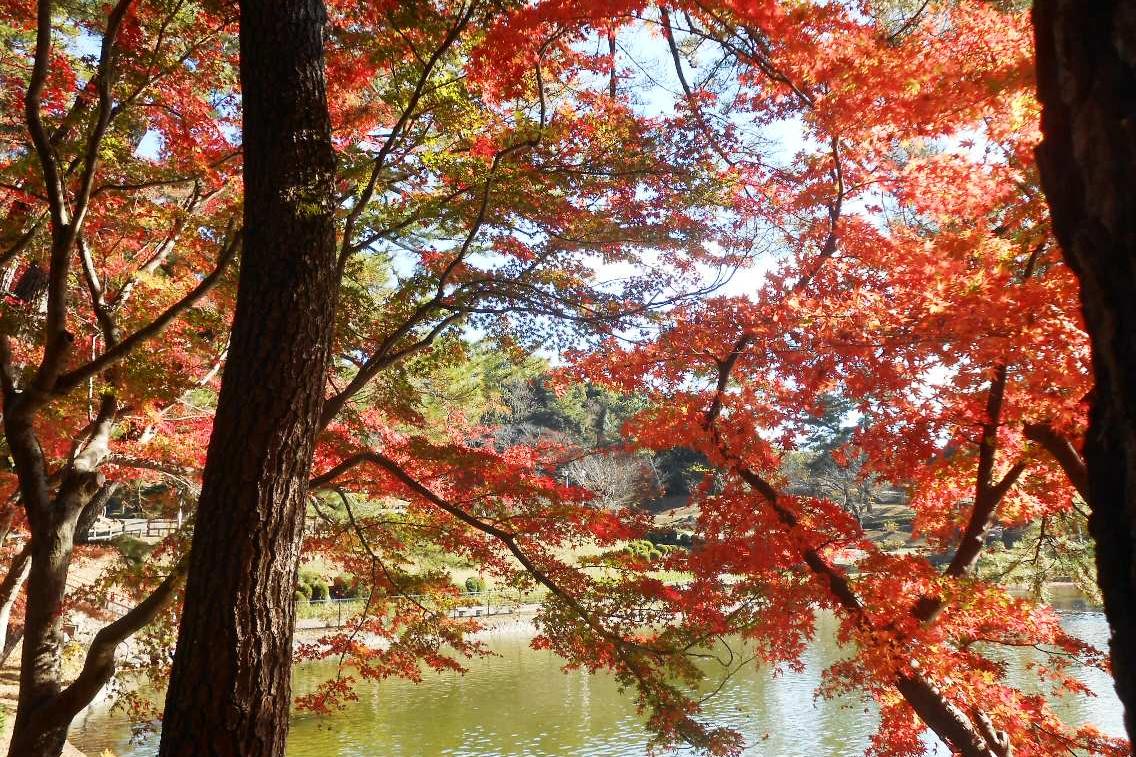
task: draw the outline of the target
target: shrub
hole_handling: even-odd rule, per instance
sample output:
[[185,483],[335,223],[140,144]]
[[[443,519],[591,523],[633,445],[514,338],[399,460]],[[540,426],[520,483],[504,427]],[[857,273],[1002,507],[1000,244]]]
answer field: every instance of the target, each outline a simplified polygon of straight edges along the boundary
[[122,535],[114,539],[112,543],[129,563],[139,564],[145,561],[155,546],[134,537],[126,535]]
[[656,546],[671,545],[675,545],[679,543],[679,533],[673,528],[649,532],[646,539]]
[[305,601],[310,601],[312,593],[311,585],[301,578],[297,583],[296,594],[302,596]]
[[311,601],[327,601],[330,597],[330,588],[327,582],[322,578],[316,578],[310,582],[311,596]]
[[[309,596],[303,591],[298,588],[294,594],[294,599],[297,605],[305,605],[309,603]],[[308,593],[310,593],[310,588],[308,588]]]
[[623,551],[631,555],[640,559],[649,561],[661,557],[663,553],[651,541],[644,539],[630,541]]
[[481,578],[477,576],[470,576],[465,581],[465,590],[469,593],[479,593],[484,591],[486,587],[485,581]]

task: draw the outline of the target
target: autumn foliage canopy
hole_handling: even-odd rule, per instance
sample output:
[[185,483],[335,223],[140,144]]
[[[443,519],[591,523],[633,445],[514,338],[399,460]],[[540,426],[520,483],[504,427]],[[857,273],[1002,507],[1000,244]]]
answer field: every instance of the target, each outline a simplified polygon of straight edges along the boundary
[[[1084,465],[1079,454],[1092,382],[1075,281],[1054,242],[1032,152],[1040,139],[1029,18],[1015,3],[966,0],[827,2],[449,2],[328,2],[327,75],[337,166],[337,247],[342,280],[303,550],[361,579],[369,599],[354,626],[297,648],[297,659],[337,659],[344,673],[297,703],[332,717],[357,680],[420,676],[482,652],[474,622],[448,613],[462,598],[445,571],[422,568],[425,551],[455,555],[510,591],[543,590],[536,645],[557,651],[570,665],[612,672],[640,701],[656,744],[689,743],[715,754],[736,753],[741,737],[700,716],[697,686],[712,675],[695,655],[722,638],[743,636],[763,664],[797,667],[821,612],[833,613],[855,655],[827,670],[820,693],[869,697],[882,713],[872,755],[922,755],[928,730],[963,755],[1127,754],[1127,744],[1057,718],[1046,694],[1091,695],[1073,674],[1078,665],[1107,668],[1106,656],[1063,631],[1055,611],[976,573],[991,528],[1041,525],[1041,535],[1083,530]],[[6,556],[68,528],[62,565],[93,561],[105,573],[80,593],[33,580],[26,597],[68,613],[159,596],[136,631],[156,650],[168,650],[179,607],[176,577],[193,517],[140,564],[96,545],[70,547],[77,521],[101,497],[137,497],[155,514],[191,513],[210,432],[239,269],[241,144],[235,8],[206,0],[40,3],[0,2],[0,246],[6,446],[2,471]],[[696,503],[698,546],[649,561],[618,547],[652,528],[644,510],[597,507],[593,493],[557,474],[581,449],[550,439],[503,443],[488,414],[436,390],[486,347],[520,364],[534,352],[554,359],[560,391],[585,383],[641,400],[615,445],[588,454],[696,451],[709,463]],[[782,463],[834,395],[849,403],[852,432],[839,454],[907,492],[922,551],[883,551],[841,503],[793,493]],[[1004,648],[1041,650],[1029,692],[1007,684]],[[36,694],[47,708],[62,688],[57,674]],[[48,647],[59,620],[42,622]]]

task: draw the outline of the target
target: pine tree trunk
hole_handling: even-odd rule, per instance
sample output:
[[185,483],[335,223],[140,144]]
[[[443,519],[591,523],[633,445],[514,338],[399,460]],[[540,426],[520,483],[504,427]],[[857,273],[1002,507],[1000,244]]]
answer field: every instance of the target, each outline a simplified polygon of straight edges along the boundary
[[1084,447],[1091,532],[1096,542],[1097,566],[1111,633],[1111,652],[1116,688],[1125,709],[1125,723],[1130,738],[1136,737],[1136,567],[1132,561],[1136,547],[1136,0],[1036,0],[1034,6],[1039,95],[1043,106],[1042,125],[1044,140],[1037,152],[1044,189],[1050,204],[1054,230],[1067,261],[1080,279],[1083,312],[1092,343],[1095,383],[1089,427]]
[[181,627],[166,704],[160,755],[283,756],[289,717],[295,579],[314,441],[319,425],[338,279],[335,249],[333,183],[335,164],[325,90],[322,34],[326,14],[321,0],[241,0],[240,39],[244,129],[244,243],[235,319],[199,500]]

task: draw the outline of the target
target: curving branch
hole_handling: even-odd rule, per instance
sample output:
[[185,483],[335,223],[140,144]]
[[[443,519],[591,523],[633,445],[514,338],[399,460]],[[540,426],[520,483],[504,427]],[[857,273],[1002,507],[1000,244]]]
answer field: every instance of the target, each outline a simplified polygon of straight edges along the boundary
[[1023,428],[1024,436],[1046,450],[1059,464],[1082,499],[1088,502],[1088,474],[1085,461],[1070,439],[1064,436],[1049,423],[1026,423]]
[[956,578],[965,575],[975,564],[985,544],[985,537],[994,522],[997,508],[1006,494],[1027,467],[1024,461],[1017,461],[1000,480],[994,481],[993,474],[998,448],[997,433],[1002,421],[1002,412],[1008,377],[1008,367],[1003,363],[996,366],[987,399],[979,444],[979,457],[975,483],[975,496],[970,516],[956,552],[945,571],[945,575]]
[[43,176],[53,228],[66,226],[68,217],[57,157],[42,118],[42,94],[47,78],[52,46],[52,19],[53,3],[49,0],[38,0],[35,50],[32,69],[24,100],[25,117],[32,142]]
[[339,260],[339,267],[341,271],[351,253],[357,249],[353,242],[355,227],[361,214],[376,192],[381,175],[387,159],[404,132],[415,111],[435,68],[447,51],[453,47],[470,22],[479,3],[474,0],[449,29],[438,46],[424,63],[422,72],[406,105],[372,163],[371,173],[365,186],[346,216]]
[[[901,670],[895,674],[894,685],[922,721],[945,743],[965,757],[1009,757],[1009,754],[987,740],[982,731],[960,708],[948,699],[935,683],[915,669],[905,671]],[[818,579],[824,581],[840,608],[851,616],[862,630],[871,636],[876,629],[847,575],[823,556],[819,549],[798,541],[797,551],[810,572]],[[705,418],[705,428],[728,465],[749,487],[759,494],[789,533],[797,532],[800,520],[774,485],[731,454],[716,425],[716,413]],[[727,383],[732,361],[719,362],[719,396]]]
[[346,471],[365,463],[381,468],[418,496],[470,527],[492,537],[502,544],[536,581],[542,585],[567,606],[597,635],[612,644],[621,660],[640,683],[647,685],[647,675],[630,655],[631,647],[643,651],[643,647],[606,628],[582,603],[560,585],[545,571],[535,564],[518,543],[518,534],[484,521],[438,495],[411,475],[395,460],[377,451],[367,450],[351,456],[325,473],[311,480],[310,485],[314,488],[324,487]]

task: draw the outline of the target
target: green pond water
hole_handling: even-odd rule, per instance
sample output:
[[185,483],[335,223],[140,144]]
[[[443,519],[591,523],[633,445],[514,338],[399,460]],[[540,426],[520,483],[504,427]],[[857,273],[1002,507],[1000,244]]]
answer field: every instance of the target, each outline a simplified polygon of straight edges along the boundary
[[[523,625],[492,634],[488,639],[497,656],[470,661],[467,674],[427,674],[420,684],[394,680],[359,686],[359,700],[330,718],[298,713],[293,720],[288,751],[291,757],[369,757],[373,755],[586,755],[619,757],[645,754],[646,735],[633,704],[608,676],[561,672],[561,660],[548,652],[531,650]],[[738,729],[747,739],[747,754],[774,757],[849,756],[863,754],[879,720],[875,708],[857,699],[827,700],[814,698],[822,670],[845,654],[833,641],[834,620],[821,617],[817,637],[805,655],[803,672],[778,672],[751,666],[729,680],[705,708],[708,721]],[[146,757],[157,753],[157,736],[131,740],[131,728],[125,717],[104,704],[96,704],[78,718],[71,732],[72,743],[93,757],[108,748],[121,757]],[[1070,724],[1092,723],[1109,734],[1122,735],[1121,709],[1108,677],[1098,671],[1082,671],[1081,678],[1100,696],[1055,701],[1056,710]],[[1093,612],[1066,612],[1062,621],[1070,632],[1103,648],[1108,639],[1103,615]],[[335,671],[327,665],[306,665],[295,670],[295,688],[300,694]],[[1016,677],[1030,655],[1016,652],[1009,659]],[[949,754],[943,746],[930,744],[933,754]]]

